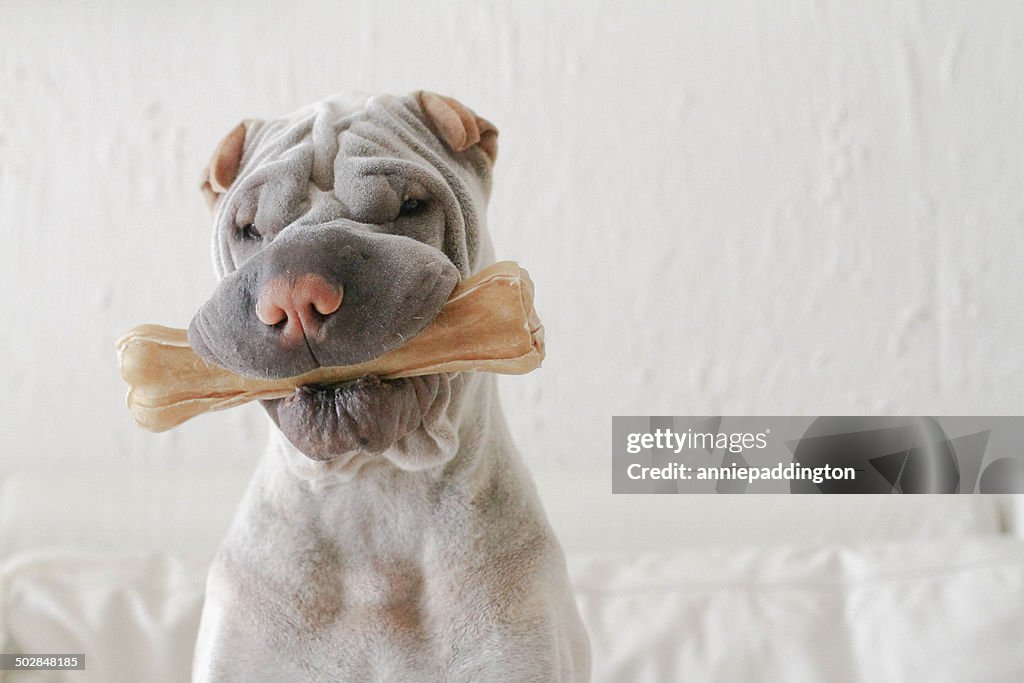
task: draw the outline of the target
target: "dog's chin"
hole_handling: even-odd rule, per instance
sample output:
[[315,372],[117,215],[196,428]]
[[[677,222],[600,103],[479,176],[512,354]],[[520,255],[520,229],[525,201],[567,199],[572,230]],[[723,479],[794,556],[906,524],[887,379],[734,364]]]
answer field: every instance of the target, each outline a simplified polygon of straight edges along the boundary
[[290,396],[262,402],[269,415],[287,439],[306,456],[317,461],[331,461],[358,453],[371,455],[383,453],[436,417],[446,407],[450,394],[451,374],[434,374],[393,380],[371,376],[335,385],[315,385],[298,387]]

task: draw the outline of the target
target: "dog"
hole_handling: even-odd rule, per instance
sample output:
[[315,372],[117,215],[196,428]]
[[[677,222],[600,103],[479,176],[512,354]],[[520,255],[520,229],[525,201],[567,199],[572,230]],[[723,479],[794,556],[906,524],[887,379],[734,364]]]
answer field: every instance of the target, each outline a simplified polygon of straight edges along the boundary
[[[270,441],[211,568],[193,665],[194,682],[259,681],[540,682],[589,680],[589,645],[568,581],[564,557],[505,425],[493,376],[482,373],[449,373],[394,380],[366,377],[340,385],[301,387],[288,397],[262,402],[273,424]],[[244,120],[222,140],[204,172],[202,190],[214,214],[213,258],[220,283],[189,325],[189,343],[207,360],[237,372],[260,377],[290,377],[318,367],[364,362],[401,345],[430,323],[457,282],[495,260],[484,219],[498,143],[496,127],[453,98],[422,91],[405,96],[335,96],[277,120]]]

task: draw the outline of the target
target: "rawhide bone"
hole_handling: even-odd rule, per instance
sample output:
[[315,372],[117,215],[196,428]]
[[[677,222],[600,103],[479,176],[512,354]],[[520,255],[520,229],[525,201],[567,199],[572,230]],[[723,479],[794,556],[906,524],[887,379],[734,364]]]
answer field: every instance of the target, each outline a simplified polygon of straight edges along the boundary
[[186,331],[155,325],[138,325],[117,342],[120,374],[130,387],[126,402],[137,424],[153,432],[166,431],[202,413],[230,408],[253,400],[286,397],[301,385],[337,383],[369,375],[396,378],[444,372],[477,371],[522,375],[539,367],[544,356],[543,328],[533,306],[533,285],[526,271],[514,262],[497,262],[457,285],[433,322],[404,345],[372,360],[356,365],[320,368],[295,377],[269,380],[242,376],[212,364],[196,354],[188,344]]

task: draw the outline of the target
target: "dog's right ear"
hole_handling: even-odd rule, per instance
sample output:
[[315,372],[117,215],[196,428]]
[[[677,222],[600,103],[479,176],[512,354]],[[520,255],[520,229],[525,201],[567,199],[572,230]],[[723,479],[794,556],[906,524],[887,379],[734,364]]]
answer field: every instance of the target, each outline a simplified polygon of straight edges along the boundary
[[240,123],[226,135],[216,148],[208,164],[203,170],[200,187],[208,206],[212,210],[221,195],[231,186],[237,175],[244,150],[246,135],[256,120],[248,119]]
[[461,152],[477,144],[484,153],[491,165],[496,161],[498,130],[492,123],[476,114],[469,108],[457,100],[428,91],[417,91],[416,96],[422,110],[439,136],[452,151]]

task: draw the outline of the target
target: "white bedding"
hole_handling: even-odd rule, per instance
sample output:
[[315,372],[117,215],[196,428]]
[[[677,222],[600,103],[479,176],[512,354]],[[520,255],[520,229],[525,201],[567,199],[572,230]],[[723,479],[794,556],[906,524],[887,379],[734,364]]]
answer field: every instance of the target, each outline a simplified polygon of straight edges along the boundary
[[[797,548],[792,546],[680,551],[621,558],[570,558],[570,570],[594,649],[594,683],[637,683],[671,681],[1024,681],[1024,542],[1005,537]],[[39,672],[6,673],[3,681],[93,681],[106,683],[187,680],[193,639],[201,604],[206,562],[159,554],[103,554],[56,550],[23,554],[4,563],[0,571],[4,652],[85,652],[88,671],[55,674]]]
[[1007,538],[957,541],[885,543],[841,547],[744,549],[651,554],[627,560],[575,560],[571,574],[595,654],[595,681],[644,683],[670,681],[1024,681],[1024,542]]

